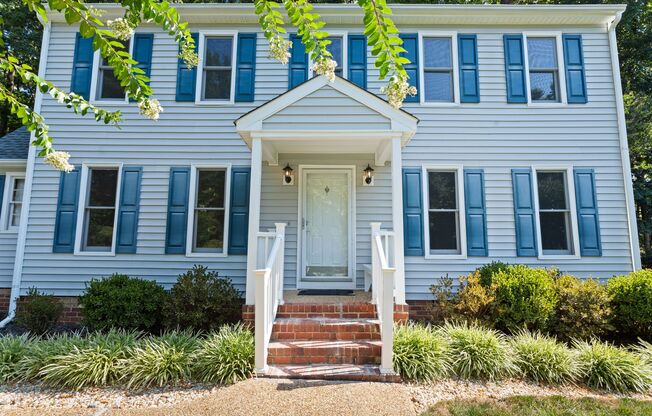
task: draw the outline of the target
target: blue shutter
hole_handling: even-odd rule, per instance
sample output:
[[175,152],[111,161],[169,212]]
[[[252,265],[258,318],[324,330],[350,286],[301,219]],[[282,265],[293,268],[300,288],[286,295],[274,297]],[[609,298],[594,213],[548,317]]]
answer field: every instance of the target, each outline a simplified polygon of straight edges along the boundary
[[464,103],[480,103],[478,57],[477,50],[477,38],[475,34],[459,34],[458,38],[460,86],[460,101]]
[[188,204],[190,173],[190,167],[172,167],[170,171],[168,198],[167,230],[166,233],[166,254],[184,254],[186,249],[186,240],[188,209]]
[[466,219],[467,249],[468,256],[488,256],[487,228],[486,207],[484,184],[484,173],[482,169],[464,169],[464,184]]
[[230,205],[229,239],[228,254],[247,254],[248,232],[249,204],[250,174],[250,168],[246,167],[234,168],[232,170]]
[[94,51],[92,46],[93,38],[85,38],[80,35],[82,34],[77,33],[75,47],[72,71],[71,87],[71,91],[80,95],[88,101],[90,98],[90,93]]
[[255,93],[255,74],[256,52],[256,33],[242,33],[238,35],[237,57],[236,78],[236,83],[235,102],[253,102]]
[[512,169],[513,194],[515,214],[516,238],[516,248],[518,256],[537,256],[536,229],[535,223],[536,217],[534,206],[532,180],[532,171],[529,169]]
[[289,72],[288,89],[291,89],[306,81],[308,78],[308,54],[306,54],[305,47],[302,42],[301,37],[295,34],[290,34],[290,41],[292,42],[291,55],[289,62]]
[[70,253],[74,252],[74,245],[77,219],[80,173],[79,167],[68,173],[61,172],[54,232],[53,249],[53,253]]
[[[188,68],[183,59],[179,58],[177,68],[176,101],[195,101],[196,80],[197,72],[197,67]],[[199,37],[197,33],[193,33],[192,37],[195,42],[195,52],[197,52],[198,47]]]
[[510,35],[505,34],[504,37],[504,53],[506,77],[507,89],[507,103],[527,103],[527,99],[525,65],[525,61],[523,43],[523,38],[522,34]]
[[562,37],[564,53],[566,80],[567,97],[568,103],[588,103],[585,75],[583,54],[582,41],[581,35],[569,34],[564,34]]
[[4,205],[3,203],[4,191],[6,179],[6,175],[0,175],[0,215],[2,212],[2,206]]
[[580,252],[582,256],[602,256],[601,243],[600,228],[595,187],[595,177],[593,169],[578,169],[574,170],[577,215],[579,228],[579,232]]
[[134,37],[133,58],[138,62],[135,66],[143,70],[146,76],[149,78],[151,74],[152,57],[153,39],[153,34],[149,33],[136,33]]
[[136,253],[137,243],[137,234],[140,200],[140,194],[142,171],[142,167],[124,167],[122,170],[122,176],[120,198],[120,204],[118,213],[117,236],[116,253]]
[[363,35],[348,35],[348,80],[361,88],[366,89],[367,87],[367,38]]
[[423,207],[421,176],[421,168],[405,168],[403,171],[403,205],[404,227],[404,256],[424,256]]
[[411,86],[415,86],[417,90],[417,94],[414,96],[406,96],[404,102],[419,102],[419,58],[418,47],[419,43],[417,34],[401,34],[400,37],[403,41],[402,47],[407,51],[402,53],[402,56],[410,60],[410,64],[403,65],[406,72],[409,77],[408,82]]

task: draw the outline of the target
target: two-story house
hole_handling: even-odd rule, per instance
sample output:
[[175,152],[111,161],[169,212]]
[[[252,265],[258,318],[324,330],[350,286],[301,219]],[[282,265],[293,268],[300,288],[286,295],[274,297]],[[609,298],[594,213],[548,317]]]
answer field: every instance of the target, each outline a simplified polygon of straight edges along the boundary
[[[384,101],[374,59],[362,33],[362,11],[355,5],[317,5],[333,41],[329,47],[338,65],[334,83],[314,74],[301,42],[293,34],[290,62],[286,67],[268,57],[268,43],[260,31],[252,5],[175,5],[195,36],[200,64],[191,70],[178,57],[178,44],[157,26],[139,26],[128,45],[165,110],[156,123],[140,116],[97,51],[57,14],[51,14],[43,39],[40,73],[59,86],[80,93],[93,103],[125,113],[120,130],[72,114],[48,96],[37,95],[36,106],[49,122],[58,149],[71,153],[75,171],[64,175],[45,165],[32,147],[21,165],[0,150],[0,169],[6,170],[0,225],[0,286],[11,299],[33,287],[74,301],[91,278],[120,273],[152,279],[169,288],[179,274],[200,263],[227,276],[246,294],[246,318],[256,319],[258,367],[267,363],[267,349],[273,320],[286,290],[372,290],[377,309],[419,312],[430,296],[429,287],[441,276],[457,277],[493,260],[543,267],[554,266],[577,276],[605,278],[640,267],[615,30],[624,5],[537,6],[395,5],[392,10],[409,58],[408,73],[418,92],[399,111]],[[343,318],[367,318],[364,311],[342,309],[328,310]],[[285,305],[287,317],[308,316],[310,310]],[[113,5],[102,4],[107,19],[122,15]],[[279,364],[312,362],[280,359],[270,351],[269,359]]]

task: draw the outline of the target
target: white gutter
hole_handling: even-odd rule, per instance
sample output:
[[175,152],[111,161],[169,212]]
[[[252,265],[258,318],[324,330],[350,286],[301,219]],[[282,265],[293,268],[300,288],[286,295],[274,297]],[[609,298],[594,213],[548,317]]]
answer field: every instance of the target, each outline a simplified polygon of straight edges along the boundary
[[[1,329],[14,319],[16,312],[17,303],[20,293],[25,246],[30,207],[32,186],[35,166],[36,150],[35,146],[30,144],[26,168],[25,188],[21,213],[21,220],[19,225],[11,290],[9,307],[7,315],[0,323]],[[38,75],[43,78],[45,74],[50,39],[51,23],[48,21],[44,26],[39,64]],[[43,95],[37,87],[35,99],[34,111],[40,113]],[[30,143],[33,141],[36,135],[32,131],[30,138]]]
[[607,26],[611,59],[617,115],[619,137],[620,145],[622,170],[625,190],[625,198],[626,208],[630,237],[630,251],[633,271],[641,269],[641,262],[633,188],[630,161],[623,96],[621,80],[616,33],[616,28],[622,17],[623,12],[621,10]]

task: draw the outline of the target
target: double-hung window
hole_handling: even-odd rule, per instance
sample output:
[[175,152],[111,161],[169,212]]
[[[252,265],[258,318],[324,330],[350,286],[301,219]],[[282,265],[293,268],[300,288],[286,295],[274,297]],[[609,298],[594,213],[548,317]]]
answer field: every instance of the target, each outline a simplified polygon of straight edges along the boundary
[[459,255],[463,254],[462,245],[462,225],[463,219],[461,215],[462,205],[460,186],[459,170],[427,170],[427,201],[429,254],[434,255]]
[[235,53],[234,44],[234,35],[204,35],[203,40],[203,55],[200,63],[201,67],[200,94],[201,101],[210,102],[233,102],[233,89]]
[[455,95],[454,44],[452,37],[423,37],[422,42],[423,68],[423,100],[426,102],[438,102],[447,103],[456,101]]
[[5,186],[9,188],[5,191],[5,203],[3,208],[2,206],[3,220],[2,229],[9,230],[16,229],[20,223],[23,197],[24,193],[25,181],[23,174],[7,174],[6,182]]
[[84,200],[83,223],[83,229],[81,245],[81,250],[91,252],[112,252],[114,244],[115,225],[118,200],[119,167],[88,167],[86,179],[87,187]]
[[560,102],[560,75],[558,58],[557,43],[556,37],[531,37],[527,36],[527,47],[529,74],[530,96],[532,102]]
[[[113,100],[122,101],[126,100],[126,92],[120,84],[120,82],[114,73],[114,68],[108,63],[107,59],[103,57],[97,51],[97,56],[100,57],[99,63],[97,68],[96,83],[96,88],[95,99],[100,101],[104,100],[109,101]],[[123,42],[117,41],[123,45],[123,51],[130,51],[130,41]]]
[[343,36],[334,36],[327,38],[332,42],[327,46],[327,50],[331,53],[332,57],[337,63],[337,67],[335,69],[335,74],[340,77],[343,77],[344,63],[343,59],[344,55],[343,53],[344,49],[343,48],[344,40]]
[[227,192],[227,168],[197,168],[194,172],[194,191],[192,209],[192,221],[188,221],[191,228],[189,234],[192,244],[188,245],[194,253],[223,253],[225,248]]
[[567,171],[536,171],[538,204],[538,212],[542,251],[544,255],[573,255],[573,231],[570,199],[569,195]]

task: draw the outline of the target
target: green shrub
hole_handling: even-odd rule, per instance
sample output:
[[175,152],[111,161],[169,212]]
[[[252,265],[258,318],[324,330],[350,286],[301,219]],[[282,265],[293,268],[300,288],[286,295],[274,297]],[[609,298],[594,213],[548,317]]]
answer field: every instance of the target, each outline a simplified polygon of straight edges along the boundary
[[607,285],[607,289],[611,299],[612,315],[614,328],[626,337],[652,339],[652,269],[639,270],[628,275],[615,277],[610,280]]
[[55,387],[79,390],[85,387],[98,386],[106,386],[114,384],[122,377],[123,373],[120,363],[126,358],[130,351],[130,347],[136,343],[140,334],[134,331],[129,332],[122,330],[112,330],[106,333],[97,333],[89,335],[86,340],[78,345],[73,344],[70,351],[53,357],[50,363],[44,366],[39,375],[45,384]]
[[588,339],[602,336],[611,330],[611,309],[609,303],[609,296],[605,287],[595,280],[591,279],[582,280],[566,275],[555,280],[554,284],[557,300],[556,307],[548,325],[550,332],[555,333],[561,340],[580,339]]
[[393,362],[394,368],[405,380],[426,381],[432,381],[446,376],[450,371],[447,342],[444,338],[429,327],[421,324],[395,325],[393,353],[394,351]]
[[595,339],[591,341],[575,341],[574,346],[578,354],[578,360],[582,373],[582,379],[589,387],[624,393],[632,391],[637,392],[647,391],[652,385],[652,370],[640,355],[622,348]]
[[165,313],[167,326],[171,328],[190,328],[197,331],[206,331],[215,330],[223,325],[238,322],[241,316],[243,300],[242,295],[232,284],[230,279],[218,277],[217,272],[209,271],[203,266],[195,265],[192,269],[180,276],[176,283],[171,290],[165,305]]
[[435,323],[442,323],[452,318],[454,314],[456,296],[453,292],[453,279],[447,275],[440,278],[438,282],[430,286],[430,291],[434,298],[434,300],[430,312],[431,317],[430,320]]
[[78,299],[82,309],[83,322],[92,329],[101,330],[113,328],[121,328],[129,330],[135,330],[154,331],[160,328],[161,324],[162,309],[166,295],[164,289],[154,282],[130,277],[126,275],[115,274],[103,279],[92,279],[83,295]]
[[255,350],[254,345],[254,336],[251,330],[240,324],[223,326],[218,331],[211,334],[204,340],[202,340],[193,358],[193,373],[199,381],[209,383],[230,384],[250,377],[254,369]]
[[30,288],[26,297],[19,303],[16,317],[16,321],[19,325],[24,327],[29,331],[37,335],[41,335],[52,329],[58,322],[63,312],[64,307],[61,301],[53,296],[47,295],[38,291],[36,288]]
[[26,335],[17,336],[9,335],[4,336],[0,336],[0,383],[5,383],[18,380],[20,377],[20,373],[18,368],[18,364],[25,356],[34,340],[30,337]]
[[480,267],[475,270],[479,275],[479,283],[486,287],[491,287],[493,283],[493,275],[499,272],[506,270],[509,265],[500,261],[491,261],[493,262],[484,265]]
[[542,269],[535,269],[522,265],[513,265],[493,275],[493,283],[495,287],[495,313],[494,317],[497,327],[505,330],[514,331],[522,328],[533,329],[543,329],[554,311],[556,303],[556,295],[554,289],[554,282],[548,270]]
[[579,376],[579,368],[573,352],[565,345],[557,342],[554,338],[545,336],[538,332],[532,333],[527,331],[523,331],[512,338],[512,346],[516,354],[516,364],[519,368],[523,376],[536,382],[542,382],[554,384],[563,384],[574,381]]
[[449,354],[454,373],[462,378],[495,380],[514,375],[518,370],[513,360],[513,352],[505,335],[492,329],[484,328],[474,324],[460,323],[458,324],[447,324],[442,329],[442,333],[449,343]]
[[454,318],[458,320],[462,320],[481,323],[485,326],[493,326],[493,321],[492,316],[495,300],[495,286],[485,286],[481,284],[481,277],[480,273],[476,271],[468,276],[460,277],[460,287],[454,308]]

